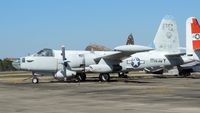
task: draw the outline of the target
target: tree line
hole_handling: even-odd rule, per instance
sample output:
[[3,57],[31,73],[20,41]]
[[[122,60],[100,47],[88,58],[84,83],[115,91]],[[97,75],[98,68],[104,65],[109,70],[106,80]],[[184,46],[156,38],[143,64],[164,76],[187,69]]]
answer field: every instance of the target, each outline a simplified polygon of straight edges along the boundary
[[0,71],[15,71],[16,69],[12,66],[12,62],[14,61],[12,61],[7,58],[3,59],[0,59]]

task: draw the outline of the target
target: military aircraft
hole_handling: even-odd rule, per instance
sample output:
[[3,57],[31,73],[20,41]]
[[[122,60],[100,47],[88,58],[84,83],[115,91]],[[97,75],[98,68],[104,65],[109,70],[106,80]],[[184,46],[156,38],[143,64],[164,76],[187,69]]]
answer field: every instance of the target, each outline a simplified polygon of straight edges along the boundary
[[[147,68],[147,69],[151,67],[159,67],[175,66],[179,66],[184,64],[189,63],[196,61],[193,57],[183,56],[185,54],[180,52],[179,45],[178,33],[176,23],[172,16],[167,16],[162,20],[156,35],[154,40],[155,48],[155,49],[150,51],[137,53],[133,54],[130,58],[124,59],[128,61],[124,61],[121,63],[125,63],[122,67],[126,66],[127,67],[126,69],[134,70],[138,69],[142,69]],[[129,62],[132,64],[132,68],[131,66],[126,63]]]
[[[195,17],[191,17],[186,20],[186,53],[185,57],[187,57],[194,60],[192,61],[194,62],[187,63],[182,65],[178,65],[177,67],[179,77],[180,76],[186,77],[190,75],[192,71],[193,72],[199,72],[200,70],[200,50],[200,27],[198,21]],[[164,67],[158,66],[160,67],[153,67],[145,68],[146,71],[150,73],[162,74],[164,69],[168,71],[172,69],[174,67],[172,66]]]
[[[152,47],[153,45],[155,49],[156,50],[162,52],[168,52],[173,51],[180,52],[179,45],[179,39],[176,22],[174,21],[173,20],[172,24],[164,25],[164,26],[162,25],[159,26],[159,31],[158,29],[156,36],[154,36],[158,38],[156,38],[154,39]],[[166,66],[160,65],[161,66],[151,67],[144,68],[145,72],[149,73],[158,74],[163,74],[164,70],[168,69],[168,70],[172,68],[175,65],[170,66]],[[166,26],[169,26],[170,31],[173,31],[173,34],[174,38],[171,39],[171,41],[165,41],[171,38],[171,35],[172,33],[168,32],[168,31],[164,33],[165,32],[161,33],[157,33],[159,32]],[[172,16],[168,15],[167,18],[172,18],[170,19],[174,20]],[[169,47],[172,45],[169,43],[173,43],[173,47]],[[164,37],[160,40],[161,38],[158,37]],[[167,44],[163,44],[161,43],[166,43],[167,42]]]
[[188,76],[192,73],[190,72],[199,72],[200,70],[200,26],[197,19],[195,17],[191,17],[186,20],[186,56],[192,59],[194,59],[194,62],[189,63],[182,65],[179,66],[179,74],[184,76]]
[[105,79],[104,75],[105,77],[110,76],[105,72],[117,72],[122,71],[122,69],[120,65],[119,66],[120,59],[125,58],[130,56],[130,54],[133,54],[137,52],[147,51],[151,50],[151,48],[143,46],[135,45],[133,46],[132,46],[130,51],[131,53],[122,52],[118,51],[77,51],[67,50],[66,52],[64,47],[62,47],[62,51],[60,50],[54,50],[46,48],[36,53],[29,56],[22,57],[17,60],[13,62],[13,66],[17,69],[32,71],[33,75],[32,82],[34,83],[38,83],[39,79],[37,78],[37,74],[49,74],[54,75],[55,78],[59,80],[69,80],[70,78],[77,77],[81,77],[82,80],[85,80],[86,75],[84,74],[87,72],[92,72],[91,70],[95,70],[94,72],[101,72],[100,76],[99,77],[101,81],[107,81],[110,77]]
[[[144,46],[138,45],[124,45],[114,48],[114,51],[75,51],[65,50],[65,47],[62,47],[62,50],[44,49],[30,56],[22,57],[13,63],[13,66],[19,69],[27,70],[32,71],[33,74],[32,83],[38,83],[39,79],[37,78],[37,74],[47,73],[53,75],[57,79],[66,81],[72,78],[76,77],[82,80],[86,80],[86,73],[100,73],[98,78],[102,81],[109,81],[110,77],[109,73],[118,73],[125,74],[125,72],[129,71],[142,69],[148,67],[164,66],[173,65],[179,65],[190,62],[194,60],[187,57],[181,56],[183,54],[176,50],[178,46],[177,43],[178,39],[176,26],[175,21],[170,18],[165,17],[161,22],[160,26],[156,35],[155,40],[158,45],[160,49],[156,50],[152,50],[152,48]],[[167,51],[161,51],[163,50],[169,50]]]

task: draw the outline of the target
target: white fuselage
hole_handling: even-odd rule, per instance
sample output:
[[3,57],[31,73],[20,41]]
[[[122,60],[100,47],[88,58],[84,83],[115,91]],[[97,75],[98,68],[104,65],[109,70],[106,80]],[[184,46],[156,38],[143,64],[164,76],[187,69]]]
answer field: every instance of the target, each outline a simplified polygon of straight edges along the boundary
[[161,66],[159,67],[170,66],[175,66],[183,64],[189,62],[191,62],[191,59],[187,59],[189,58],[183,56],[179,57],[174,57],[169,58],[166,56],[167,52],[152,50],[152,51],[136,53],[132,55],[128,58],[124,60],[123,61],[120,65],[127,70],[137,70],[146,68],[150,67],[154,67]]
[[[33,54],[33,55],[20,58],[20,69],[25,70],[27,70],[37,72],[47,72],[54,73],[63,68],[63,62],[61,52],[60,50],[51,50],[53,51],[53,55],[51,56],[42,56]],[[66,58],[71,69],[72,70],[77,71],[81,71],[83,70],[83,66],[88,67],[93,64],[97,64],[94,59],[99,57],[106,56],[110,54],[117,53],[114,51],[76,51],[65,51],[66,55]]]
[[[149,67],[163,66],[167,66],[172,65],[172,66],[179,65],[186,63],[191,60],[187,59],[189,58],[179,57],[175,57],[172,59],[168,59],[165,55],[168,53],[160,51],[153,50],[151,51],[145,52],[141,52],[133,54],[129,57],[121,61],[118,65],[122,67],[122,69],[116,71],[126,71],[137,70]],[[58,70],[62,70],[63,66],[63,62],[61,52],[60,50],[52,50],[53,55],[49,56],[37,55],[33,54],[33,55],[21,58],[20,59],[20,69],[33,71],[34,72],[56,73]],[[70,70],[78,72],[82,72],[84,69],[84,72],[93,72],[88,68],[92,65],[94,65],[98,66],[100,61],[95,61],[95,59],[100,57],[107,56],[114,53],[118,53],[118,51],[66,51],[66,59],[70,67]],[[115,61],[112,62],[109,66],[105,65],[105,64],[100,66],[101,69],[98,68],[96,72],[101,72],[101,70],[108,70],[104,72],[113,72],[113,68],[111,67],[112,68],[108,67],[112,65],[112,63],[116,65]]]

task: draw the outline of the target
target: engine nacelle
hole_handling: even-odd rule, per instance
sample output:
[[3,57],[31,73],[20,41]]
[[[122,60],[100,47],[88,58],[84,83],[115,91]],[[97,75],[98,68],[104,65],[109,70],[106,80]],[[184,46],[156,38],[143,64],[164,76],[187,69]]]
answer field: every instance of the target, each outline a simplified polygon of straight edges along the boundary
[[113,72],[121,71],[122,67],[118,65],[114,65],[110,66],[105,64],[100,64],[96,65],[90,65],[89,68],[90,72],[104,73]]
[[112,72],[112,68],[108,65],[104,64],[100,64],[96,65],[90,65],[89,68],[90,72],[104,73],[108,72]]
[[[59,70],[54,76],[56,79],[60,80],[64,78],[64,74],[63,76],[64,71]],[[66,71],[66,75],[68,78],[76,75],[76,72],[75,71],[67,70]]]

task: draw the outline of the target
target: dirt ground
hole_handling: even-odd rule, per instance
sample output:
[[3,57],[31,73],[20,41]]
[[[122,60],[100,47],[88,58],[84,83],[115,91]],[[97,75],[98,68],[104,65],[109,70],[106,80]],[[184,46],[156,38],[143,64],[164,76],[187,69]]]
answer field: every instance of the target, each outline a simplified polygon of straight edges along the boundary
[[149,75],[138,73],[132,73],[128,79],[121,79],[114,77],[109,83],[105,83],[99,82],[96,75],[92,75],[84,82],[79,83],[77,82],[59,82],[55,80],[51,77],[40,77],[40,84],[32,84],[30,79],[31,74],[27,72],[5,72],[0,74],[0,112],[3,113],[68,113],[198,113],[200,110],[200,81],[199,74],[194,74],[190,77],[186,78],[182,78],[173,76],[159,76]]

